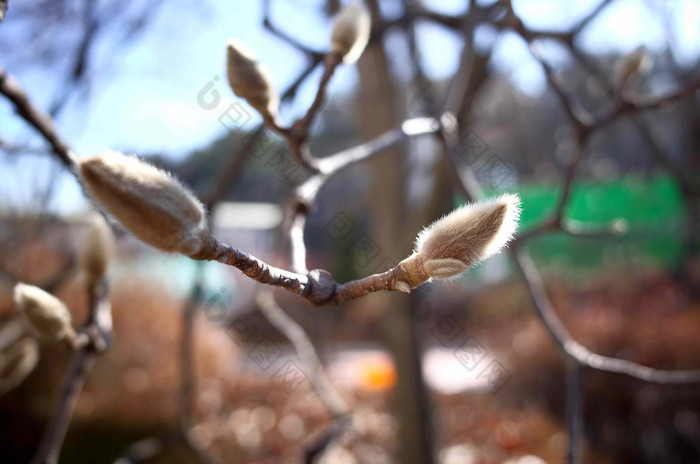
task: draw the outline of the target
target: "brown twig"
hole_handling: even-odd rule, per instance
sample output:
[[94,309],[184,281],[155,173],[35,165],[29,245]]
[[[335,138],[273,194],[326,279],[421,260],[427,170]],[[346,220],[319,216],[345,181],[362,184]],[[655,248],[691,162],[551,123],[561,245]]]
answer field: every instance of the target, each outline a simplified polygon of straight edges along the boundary
[[82,349],[76,352],[74,356],[64,382],[58,404],[46,429],[44,435],[31,464],[53,464],[57,463],[63,441],[65,437],[75,405],[83,386],[86,375],[94,361],[95,353]]
[[322,364],[310,339],[301,326],[282,309],[276,301],[272,293],[268,291],[264,291],[258,294],[257,301],[260,310],[265,316],[293,345],[297,353],[313,387],[321,400],[334,417],[338,418],[349,414],[349,409],[346,403],[327,377]]
[[567,370],[567,402],[566,406],[567,426],[570,432],[569,435],[568,454],[569,464],[581,464],[583,455],[583,439],[585,432],[583,413],[583,368],[578,364],[572,363]]
[[274,35],[297,49],[303,53],[308,57],[312,59],[322,59],[324,55],[322,52],[315,51],[300,43],[297,39],[282,31],[276,26],[273,24],[271,16],[271,0],[265,0],[262,2],[263,8],[263,24],[264,28]]
[[97,355],[105,351],[109,345],[112,327],[111,310],[108,297],[106,283],[88,288],[89,306],[89,317],[87,323],[79,332],[86,335],[90,342],[82,344],[77,350],[65,378],[57,406],[48,424],[36,453],[31,464],[53,464],[57,463],[63,442],[68,429],[74,408],[82,389],[86,377]]
[[652,383],[663,384],[693,384],[700,383],[700,370],[659,370],[640,365],[623,359],[602,356],[592,352],[574,340],[558,317],[547,295],[540,275],[528,254],[516,248],[511,251],[518,272],[528,288],[533,303],[539,317],[562,353],[569,360],[588,369],[623,375]]
[[0,67],[0,93],[12,102],[16,111],[22,118],[36,129],[51,146],[54,152],[60,159],[71,171],[75,172],[77,168],[77,163],[75,154],[70,150],[69,145],[56,133],[52,119],[46,114],[37,109],[30,101],[24,90],[15,78]]

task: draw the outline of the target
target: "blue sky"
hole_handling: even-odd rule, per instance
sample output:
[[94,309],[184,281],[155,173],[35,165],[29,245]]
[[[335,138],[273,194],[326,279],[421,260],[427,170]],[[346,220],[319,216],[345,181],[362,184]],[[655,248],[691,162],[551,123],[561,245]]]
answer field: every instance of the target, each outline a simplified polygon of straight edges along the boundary
[[[109,35],[103,37],[92,59],[92,93],[89,103],[72,101],[56,123],[60,132],[72,143],[79,155],[84,156],[109,148],[139,153],[164,152],[177,159],[225,133],[217,119],[234,97],[226,85],[224,74],[225,42],[232,36],[245,41],[271,69],[275,85],[284,89],[304,66],[303,56],[294,49],[265,31],[261,25],[261,2],[216,0],[197,2],[188,0],[165,3],[149,30],[116,56]],[[653,50],[661,50],[670,42],[679,61],[684,64],[694,63],[700,53],[700,0],[615,0],[581,36],[581,43],[586,50],[629,52],[641,44]],[[37,184],[42,185],[50,176],[61,175],[59,194],[50,206],[65,212],[84,206],[78,187],[70,177],[48,169],[49,162],[37,155],[13,162],[10,157],[0,154],[0,176],[7,181],[0,188],[0,204],[22,202]],[[476,41],[482,45],[495,44],[494,66],[507,75],[525,92],[534,95],[546,88],[540,67],[531,59],[525,45],[512,33],[497,34],[488,28],[481,28]],[[331,27],[315,1],[273,1],[273,22],[311,47],[323,51],[327,45]],[[513,0],[514,7],[529,26],[545,29],[566,30],[601,0]],[[427,70],[431,77],[448,77],[455,69],[460,51],[459,42],[452,33],[434,25],[425,23],[418,28]],[[30,94],[41,107],[47,107],[54,90],[46,70],[8,69],[20,78]],[[17,118],[13,117],[7,103],[0,101],[0,137],[21,143],[40,144]],[[295,102],[282,113],[289,119],[303,111],[312,98],[319,72],[307,80]],[[330,87],[331,94],[351,92],[356,80],[355,66],[343,66]],[[208,83],[221,94],[222,103],[214,109],[203,109],[197,102],[197,94]],[[427,6],[446,13],[457,13],[463,10],[465,1],[457,0],[430,0]],[[659,17],[661,11],[668,12],[673,33],[668,38]],[[548,49],[556,60],[567,61],[567,56]],[[0,38],[11,29],[0,26]],[[386,15],[396,14],[387,8]]]

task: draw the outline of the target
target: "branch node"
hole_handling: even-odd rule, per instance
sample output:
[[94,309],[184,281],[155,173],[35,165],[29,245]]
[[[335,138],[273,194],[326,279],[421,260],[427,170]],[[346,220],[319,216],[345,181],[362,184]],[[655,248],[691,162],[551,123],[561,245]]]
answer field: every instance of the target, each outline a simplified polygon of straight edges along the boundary
[[309,282],[308,290],[304,296],[312,303],[316,306],[322,306],[329,303],[332,299],[336,289],[336,283],[332,276],[328,271],[320,269],[316,269],[309,272],[308,276]]

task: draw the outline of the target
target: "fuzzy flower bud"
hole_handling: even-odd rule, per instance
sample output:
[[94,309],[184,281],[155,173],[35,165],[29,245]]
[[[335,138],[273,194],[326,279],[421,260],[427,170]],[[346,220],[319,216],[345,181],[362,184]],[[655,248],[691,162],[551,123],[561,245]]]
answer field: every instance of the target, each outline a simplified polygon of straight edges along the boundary
[[114,252],[114,239],[110,227],[101,215],[95,214],[90,222],[88,230],[79,254],[79,261],[87,281],[90,285],[94,285],[103,280],[107,273],[108,268]]
[[496,198],[466,205],[459,208],[435,222],[420,233],[417,240],[415,253],[422,259],[423,269],[428,276],[434,278],[449,278],[460,274],[473,265],[499,252],[512,237],[516,229],[520,211],[520,201],[517,195],[507,194]]
[[209,235],[204,207],[191,192],[170,175],[143,161],[134,156],[108,151],[80,162],[81,173],[86,190],[95,199],[125,227],[141,240],[150,245],[167,252],[178,252],[188,255],[195,255],[203,246]]
[[341,56],[345,62],[350,63],[355,62],[360,56],[364,50],[369,40],[371,29],[371,18],[370,13],[364,4],[357,2],[348,5],[340,11],[335,20],[331,38],[331,48],[332,52]]
[[229,84],[235,95],[243,98],[266,119],[274,120],[277,115],[280,101],[279,96],[272,83],[268,66],[258,62],[252,50],[240,40],[235,38],[230,40],[227,45],[227,75]]
[[59,341],[68,338],[73,338],[75,333],[71,325],[71,317],[69,312],[65,305],[58,299],[52,295],[37,287],[20,283],[14,287],[14,300],[17,307],[35,331],[44,338],[50,340]]

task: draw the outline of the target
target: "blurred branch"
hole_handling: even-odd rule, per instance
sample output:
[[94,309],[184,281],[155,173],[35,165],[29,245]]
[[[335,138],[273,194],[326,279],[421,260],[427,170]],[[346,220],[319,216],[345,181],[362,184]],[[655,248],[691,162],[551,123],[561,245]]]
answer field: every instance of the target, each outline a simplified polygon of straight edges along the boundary
[[[687,192],[694,192],[698,190],[688,178],[687,173],[682,170],[673,163],[668,153],[667,154],[651,129],[640,115],[636,114],[631,114],[630,119],[652,152],[658,163],[672,174],[682,188]],[[607,95],[615,101],[619,100],[620,96],[616,92],[615,88],[612,83],[603,72],[594,65],[592,61],[575,47],[570,47],[569,50],[572,55],[598,82],[605,90]]]
[[581,464],[583,461],[583,438],[585,433],[584,429],[583,406],[583,389],[582,366],[575,364],[567,367],[567,391],[566,395],[567,399],[566,409],[567,421],[567,426],[569,433],[568,455],[570,464]]
[[87,375],[96,357],[107,349],[110,343],[112,328],[111,308],[107,293],[107,285],[104,283],[88,288],[89,314],[87,324],[78,332],[90,341],[77,349],[63,385],[58,404],[49,422],[31,464],[56,464],[73,412]]
[[586,368],[599,371],[619,374],[656,384],[693,384],[700,383],[700,370],[659,370],[640,365],[623,359],[602,356],[592,352],[574,340],[559,319],[547,295],[541,277],[529,255],[523,251],[516,248],[511,250],[517,269],[527,286],[538,315],[562,353],[570,360]]
[[12,143],[0,138],[0,150],[13,154],[47,154],[52,153],[50,150],[43,148],[16,144]]
[[54,411],[35,456],[31,462],[33,464],[57,464],[60,452],[74,408],[83,386],[85,378],[94,360],[94,353],[84,349],[76,352],[63,385],[61,395],[57,407]]
[[72,61],[73,61],[70,72],[66,77],[66,81],[61,87],[61,91],[54,101],[50,108],[49,113],[52,117],[56,117],[63,108],[67,102],[74,90],[78,88],[86,75],[89,65],[89,54],[95,41],[95,37],[101,24],[96,16],[95,11],[97,3],[92,0],[83,0],[83,12],[82,16],[83,28],[83,34],[74,52]]
[[333,416],[333,423],[316,439],[305,450],[305,463],[312,463],[331,443],[342,435],[351,422],[350,410],[340,394],[330,381],[327,376],[315,348],[303,328],[286,313],[279,305],[270,291],[259,292],[257,299],[258,307],[271,324],[287,337],[294,347],[315,391],[323,403]]
[[324,53],[313,50],[300,43],[300,42],[274,25],[271,18],[271,0],[263,0],[262,4],[263,6],[263,27],[272,34],[296,48],[303,53],[309,58],[313,60],[322,60]]
[[332,53],[328,53],[323,60],[324,64],[324,71],[321,77],[314,100],[309,107],[305,115],[294,122],[289,128],[280,126],[274,121],[266,121],[268,127],[285,137],[292,152],[297,160],[301,163],[303,167],[312,172],[318,172],[317,161],[311,153],[307,143],[310,129],[324,102],[328,85],[337,68],[342,62],[342,57]]
[[51,146],[54,152],[60,159],[70,170],[75,172],[77,168],[77,163],[75,154],[70,149],[68,143],[61,138],[56,131],[52,120],[50,116],[44,113],[33,105],[19,83],[13,76],[6,73],[4,69],[0,67],[0,94],[4,95],[14,106],[18,115],[37,130]]
[[700,77],[697,77],[678,90],[668,95],[644,101],[638,100],[628,100],[622,99],[616,103],[614,107],[605,114],[599,117],[593,126],[594,130],[606,125],[623,116],[636,113],[658,109],[662,109],[685,98],[693,96],[700,88]]
[[586,27],[594,20],[598,17],[598,16],[613,0],[602,0],[595,8],[574,27],[570,35],[576,36]]
[[262,291],[258,296],[256,300],[260,310],[271,323],[283,334],[287,337],[294,347],[306,371],[310,376],[310,380],[320,399],[336,419],[349,413],[348,407],[340,394],[331,383],[326,374],[316,351],[308,336],[299,324],[290,317],[279,305],[270,291]]

